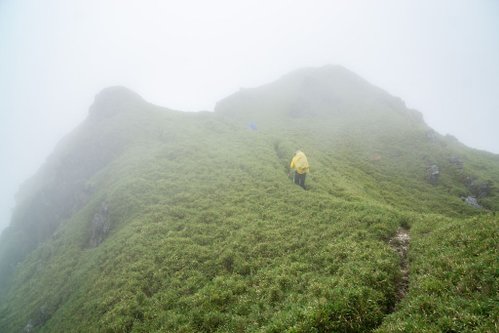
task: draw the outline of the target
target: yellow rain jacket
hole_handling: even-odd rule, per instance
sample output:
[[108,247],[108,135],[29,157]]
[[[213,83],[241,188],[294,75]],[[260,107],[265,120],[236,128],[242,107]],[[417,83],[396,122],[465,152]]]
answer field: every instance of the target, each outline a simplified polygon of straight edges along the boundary
[[304,153],[300,151],[297,151],[290,164],[290,168],[295,169],[298,174],[302,174],[310,172],[309,171],[309,165],[306,157]]

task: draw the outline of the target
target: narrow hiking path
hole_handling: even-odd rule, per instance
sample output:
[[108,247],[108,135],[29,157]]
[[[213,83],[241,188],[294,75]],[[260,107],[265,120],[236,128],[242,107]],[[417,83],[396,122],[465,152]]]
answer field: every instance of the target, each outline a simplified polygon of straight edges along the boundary
[[405,228],[401,227],[397,230],[396,235],[388,242],[398,254],[400,259],[400,267],[401,277],[396,286],[397,291],[396,300],[394,305],[390,312],[394,311],[397,305],[405,296],[408,290],[409,286],[409,269],[408,252],[410,240],[409,230]]

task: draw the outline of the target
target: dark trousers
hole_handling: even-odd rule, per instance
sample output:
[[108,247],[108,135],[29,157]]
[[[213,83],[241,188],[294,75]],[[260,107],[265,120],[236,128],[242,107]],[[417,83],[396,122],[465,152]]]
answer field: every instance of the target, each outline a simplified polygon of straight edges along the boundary
[[295,184],[299,185],[300,186],[304,189],[305,189],[305,181],[306,173],[300,174],[297,172],[295,172],[294,176],[294,180]]

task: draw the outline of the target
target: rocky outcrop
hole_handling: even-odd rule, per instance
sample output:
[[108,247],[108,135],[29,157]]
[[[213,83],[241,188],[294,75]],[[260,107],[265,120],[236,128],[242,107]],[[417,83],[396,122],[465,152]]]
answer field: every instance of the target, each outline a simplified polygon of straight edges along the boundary
[[476,198],[472,196],[467,196],[469,197],[463,197],[464,202],[469,205],[475,208],[480,209],[483,207],[478,203],[477,198]]
[[47,304],[45,304],[39,308],[33,316],[28,322],[25,326],[23,330],[23,333],[27,333],[36,332],[38,328],[47,322],[50,318],[52,314],[52,312],[49,308]]
[[485,181],[485,182],[477,180],[476,178],[471,176],[467,176],[464,181],[464,183],[472,195],[473,196],[477,198],[482,198],[487,196],[491,193],[493,185],[494,184],[490,181]]
[[467,190],[467,194],[461,198],[465,203],[475,208],[479,209],[484,208],[478,203],[478,199],[486,197],[490,195],[493,189],[493,183],[490,181],[482,181],[478,180],[475,176],[466,175],[464,168],[464,163],[462,159],[458,156],[453,155],[448,160],[451,166],[456,170],[459,175],[462,182],[465,186]]
[[433,143],[437,142],[439,136],[437,132],[431,129],[430,129],[426,131],[425,135],[428,140]]
[[23,333],[30,333],[34,331],[34,327],[31,321],[27,323],[23,330]]
[[103,202],[98,212],[94,216],[92,220],[91,229],[92,233],[89,242],[89,247],[96,247],[102,243],[106,237],[110,230],[111,226],[109,216],[109,208],[107,203]]
[[433,185],[436,185],[438,182],[440,171],[438,165],[434,164],[433,164],[427,168],[427,181]]
[[449,158],[449,163],[453,166],[459,170],[463,170],[464,166],[464,162],[462,160],[459,156],[453,156]]

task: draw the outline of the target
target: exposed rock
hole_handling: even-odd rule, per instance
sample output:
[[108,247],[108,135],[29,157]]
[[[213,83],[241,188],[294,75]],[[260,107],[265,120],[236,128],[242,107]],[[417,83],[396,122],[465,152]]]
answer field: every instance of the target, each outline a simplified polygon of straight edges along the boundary
[[431,166],[427,168],[427,179],[431,184],[436,185],[438,182],[440,171],[438,165],[434,164],[431,165]]
[[491,193],[493,185],[492,182],[488,181],[487,182],[479,184],[477,187],[475,192],[478,197],[480,198],[488,196]]
[[37,331],[37,327],[38,328],[43,325],[49,320],[51,316],[51,312],[47,304],[45,304],[39,308],[34,314],[34,316],[30,319],[26,325],[23,330],[23,333],[29,333]]
[[463,169],[464,165],[464,164],[460,157],[458,156],[451,156],[453,157],[449,158],[449,162],[457,168],[461,170]]
[[23,330],[23,333],[30,333],[34,331],[34,327],[31,321],[29,321],[26,325]]
[[407,112],[410,118],[418,122],[422,122],[424,121],[422,113],[416,110],[412,109],[407,109]]
[[480,209],[482,208],[481,204],[480,206],[476,198],[472,196],[467,196],[469,197],[463,198],[465,202],[465,203],[475,208]]
[[426,138],[431,142],[436,142],[438,138],[438,133],[431,129],[430,129],[426,131]]
[[488,196],[491,192],[492,191],[493,183],[490,181],[483,182],[479,182],[476,178],[471,176],[467,176],[464,181],[465,185],[474,197],[481,198]]
[[95,247],[102,243],[107,235],[110,229],[109,212],[108,206],[106,202],[103,202],[98,212],[94,216],[92,222],[92,234],[89,243],[90,247]]

